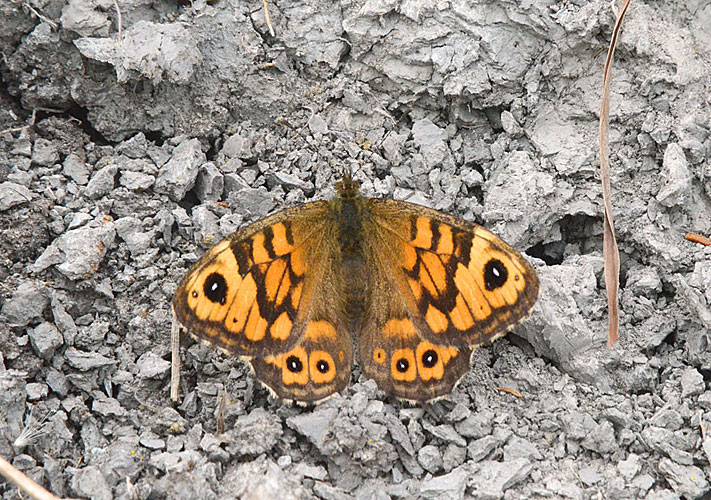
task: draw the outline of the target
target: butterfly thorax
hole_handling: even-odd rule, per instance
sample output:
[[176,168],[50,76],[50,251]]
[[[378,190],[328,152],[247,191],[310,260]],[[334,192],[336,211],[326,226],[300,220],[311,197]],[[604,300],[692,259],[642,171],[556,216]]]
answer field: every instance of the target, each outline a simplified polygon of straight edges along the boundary
[[341,181],[337,183],[337,195],[332,202],[332,209],[336,218],[340,232],[339,237],[339,243],[341,248],[341,252],[345,259],[352,258],[358,258],[361,254],[361,238],[363,216],[362,212],[365,202],[365,200],[359,191],[359,184],[355,181],[347,174]]

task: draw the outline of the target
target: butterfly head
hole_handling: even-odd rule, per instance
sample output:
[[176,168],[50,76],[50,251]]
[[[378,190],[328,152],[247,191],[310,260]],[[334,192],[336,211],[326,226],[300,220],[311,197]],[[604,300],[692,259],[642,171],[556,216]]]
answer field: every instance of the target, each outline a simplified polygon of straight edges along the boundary
[[359,194],[359,190],[360,184],[352,178],[351,172],[346,172],[343,177],[336,185],[336,189],[338,194],[340,198],[347,199],[352,199],[356,198]]

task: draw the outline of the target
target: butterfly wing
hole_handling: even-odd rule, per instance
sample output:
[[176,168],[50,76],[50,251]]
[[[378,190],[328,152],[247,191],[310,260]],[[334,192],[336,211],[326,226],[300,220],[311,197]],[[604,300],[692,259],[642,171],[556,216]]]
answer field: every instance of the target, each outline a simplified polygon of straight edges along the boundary
[[425,207],[395,200],[369,199],[371,216],[369,226],[377,238],[389,238],[395,249],[387,254],[384,245],[375,245],[374,250],[380,253],[377,262],[387,262],[393,270],[398,291],[403,298],[412,317],[416,318],[418,332],[429,341],[440,344],[475,346],[498,338],[528,315],[539,294],[539,282],[535,271],[524,257],[497,236],[478,225]]
[[193,267],[176,290],[173,306],[178,321],[193,336],[226,352],[250,359],[257,378],[281,398],[307,402],[318,401],[346,386],[350,376],[353,354],[352,340],[346,324],[343,277],[338,240],[338,229],[329,215],[332,209],[328,202],[313,202],[280,212],[241,229],[212,248]]
[[250,362],[257,378],[269,388],[278,398],[306,403],[316,403],[327,398],[336,392],[341,392],[347,385],[350,378],[353,360],[353,349],[351,336],[345,328],[336,328],[340,320],[334,316],[331,320],[322,319],[310,321],[300,342],[288,352],[270,356],[253,358]]
[[315,291],[324,271],[319,259],[311,258],[324,251],[325,228],[329,204],[324,201],[311,203],[282,211],[239,230],[210,249],[191,269],[176,290],[173,302],[173,310],[179,322],[193,336],[228,353],[246,357],[261,356],[288,351],[298,342],[305,332]]
[[503,335],[529,313],[538,295],[539,285],[535,271],[521,255],[500,239],[482,227],[428,208],[395,200],[370,199],[363,211],[363,254],[371,260],[366,266],[373,271],[370,288],[372,297],[359,338],[360,361],[365,374],[377,381],[380,387],[402,399],[423,401],[446,395],[467,370],[472,348]]
[[359,340],[359,351],[361,368],[366,376],[375,380],[379,388],[387,394],[405,400],[416,402],[429,401],[449,394],[460,379],[468,371],[472,349],[465,345],[436,345],[424,339],[417,331],[414,322],[408,317],[397,318],[393,317],[388,320],[378,319],[379,314],[374,314],[364,323]]

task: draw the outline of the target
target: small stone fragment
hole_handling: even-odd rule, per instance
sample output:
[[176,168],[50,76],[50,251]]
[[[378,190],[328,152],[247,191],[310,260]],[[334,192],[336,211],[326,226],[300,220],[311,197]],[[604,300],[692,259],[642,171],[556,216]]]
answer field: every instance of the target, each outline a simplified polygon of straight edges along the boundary
[[508,441],[504,447],[504,460],[507,461],[518,458],[525,458],[531,460],[542,460],[543,457],[534,444],[527,440],[514,435]]
[[28,383],[25,388],[25,391],[29,401],[36,401],[47,397],[49,388],[46,384],[42,383],[36,383]]
[[252,455],[257,455],[268,452],[277,442],[282,435],[283,431],[280,418],[273,414],[267,412],[261,408],[256,408],[251,413],[239,417],[232,428],[225,434],[225,438],[231,442],[227,447],[227,451],[237,456]]
[[225,142],[220,153],[224,155],[225,157],[230,159],[234,158],[249,159],[253,157],[252,148],[253,142],[251,138],[237,134],[236,134],[229,137]]
[[481,461],[489,455],[499,444],[499,440],[492,436],[486,436],[480,439],[472,441],[468,444],[467,449],[468,456],[475,462]]
[[323,481],[329,476],[325,468],[321,466],[313,466],[303,463],[298,463],[293,467],[292,472],[298,476],[310,478]]
[[449,149],[446,143],[447,136],[447,132],[443,129],[434,124],[431,120],[426,118],[414,122],[412,128],[412,135],[415,143],[419,148],[427,169],[431,169],[441,165],[450,154]]
[[449,472],[461,465],[466,461],[467,449],[463,447],[450,443],[447,446],[442,456],[443,462],[443,467],[446,472]]
[[305,414],[289,417],[286,422],[288,426],[303,435],[319,449],[323,448],[334,420],[338,414],[338,410],[334,408],[319,408],[311,414]]
[[103,416],[115,416],[120,417],[125,416],[127,412],[121,405],[119,401],[114,398],[111,398],[103,396],[98,396],[93,400],[92,407],[92,411]]
[[93,228],[84,227],[66,232],[52,242],[32,266],[33,271],[39,272],[53,265],[68,278],[75,281],[86,278],[96,273],[109,247],[113,244],[116,234],[113,222],[108,222]]
[[148,145],[148,141],[143,132],[140,132],[116,146],[116,154],[122,154],[132,159],[143,158],[147,155]]
[[205,163],[206,159],[205,155],[202,151],[200,143],[198,139],[190,139],[184,141],[174,149],[171,159],[161,167],[154,188],[156,192],[166,194],[174,201],[179,201],[183,199],[189,190],[193,188],[195,184],[200,166]]
[[433,474],[434,474],[441,470],[443,466],[443,459],[438,447],[431,445],[425,445],[418,451],[417,458],[418,462],[424,469]]
[[505,490],[525,479],[530,473],[533,467],[529,461],[523,458],[510,461],[499,462],[489,460],[478,463],[480,467],[478,471],[470,476],[472,491],[475,498],[500,498]]
[[66,157],[63,163],[63,173],[79,185],[86,185],[88,181],[90,172],[85,163],[79,156],[73,153],[69,153]]
[[67,361],[72,367],[82,371],[108,366],[116,364],[116,361],[107,358],[97,353],[91,353],[78,350],[74,348],[68,348],[64,354]]
[[295,475],[289,474],[272,461],[264,458],[259,459],[228,468],[219,483],[220,487],[220,494],[215,498],[238,498],[248,500],[276,499],[283,500],[301,500],[313,497],[300,483]]
[[108,36],[111,23],[106,13],[99,9],[93,1],[89,0],[71,0],[62,8],[61,23],[63,28],[67,30],[72,31],[81,36]]
[[602,479],[595,469],[589,466],[583,466],[578,472],[578,476],[579,478],[585,486],[589,487],[597,483]]
[[44,322],[29,331],[30,342],[37,355],[46,360],[50,360],[58,347],[62,345],[64,341],[56,326],[48,322]]
[[152,245],[154,237],[154,232],[150,231],[142,232],[142,226],[141,221],[133,217],[124,217],[115,221],[115,226],[118,236],[126,243],[131,254],[134,258],[142,255],[146,253]]
[[224,176],[213,162],[207,162],[200,166],[195,187],[195,192],[201,203],[217,201],[221,199],[224,189]]
[[415,451],[407,432],[406,428],[399,418],[392,414],[385,414],[385,423],[394,442],[398,443],[404,450],[404,451],[410,455],[414,455]]
[[700,498],[708,492],[709,486],[703,471],[695,466],[686,466],[677,464],[667,458],[663,458],[659,463],[659,470],[664,476],[677,494],[688,499],[695,499]]
[[478,439],[484,436],[490,435],[492,431],[493,415],[489,412],[483,412],[479,413],[473,413],[471,414],[463,420],[455,424],[456,431],[463,437]]
[[271,185],[279,185],[289,189],[299,188],[306,193],[313,192],[314,188],[313,184],[311,182],[303,181],[294,175],[282,172],[274,171],[268,171],[266,175],[267,179]]
[[463,499],[469,473],[466,466],[461,466],[444,475],[438,476],[422,482],[420,494],[424,499],[439,500],[459,500]]
[[640,472],[641,468],[640,458],[638,454],[630,453],[627,459],[620,461],[617,465],[617,469],[622,477],[626,479],[629,482]]
[[59,154],[56,146],[53,142],[43,138],[37,138],[35,141],[31,158],[33,163],[43,166],[48,167],[53,165],[59,161]]
[[431,425],[425,420],[423,423],[423,428],[434,436],[446,442],[450,442],[463,447],[467,444],[465,439],[449,424],[444,424],[435,426]]
[[697,369],[692,367],[687,367],[682,373],[680,382],[682,391],[682,397],[686,397],[698,395],[703,393],[705,389],[705,385],[703,375],[699,373]]
[[0,183],[0,212],[5,211],[19,204],[31,202],[34,196],[34,194],[25,186],[12,182],[7,181]]
[[61,397],[66,397],[69,391],[69,385],[65,375],[60,371],[54,368],[49,368],[45,379],[50,388]]
[[140,172],[126,171],[121,174],[119,181],[120,184],[128,189],[139,192],[144,191],[152,187],[155,182],[154,176]]
[[49,304],[49,298],[47,298],[42,288],[33,282],[25,282],[20,284],[10,298],[4,304],[1,312],[10,326],[25,326],[29,324],[34,320],[42,317],[44,311]]
[[665,183],[656,196],[657,201],[665,207],[671,207],[679,205],[683,206],[690,193],[691,187],[692,175],[688,167],[688,162],[682,147],[677,143],[672,143],[667,146],[664,155],[663,164]]
[[166,445],[165,440],[161,439],[155,434],[151,432],[147,432],[142,434],[139,441],[140,444],[145,447],[152,450],[156,450],[165,449]]
[[72,488],[79,496],[96,500],[113,500],[112,492],[98,466],[88,466],[75,473],[71,482]]
[[136,363],[138,370],[140,376],[145,379],[159,379],[165,376],[170,370],[171,362],[163,359],[155,353],[149,351],[140,356]]
[[95,172],[84,191],[84,194],[91,199],[97,199],[107,195],[114,189],[116,175],[118,171],[118,167],[114,165],[108,165]]

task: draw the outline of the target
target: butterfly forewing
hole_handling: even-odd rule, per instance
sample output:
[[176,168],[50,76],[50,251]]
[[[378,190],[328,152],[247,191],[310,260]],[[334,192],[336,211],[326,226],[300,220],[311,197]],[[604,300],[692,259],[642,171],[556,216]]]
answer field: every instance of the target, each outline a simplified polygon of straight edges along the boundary
[[280,212],[240,230],[216,245],[197,262],[177,289],[172,306],[179,322],[195,337],[229,353],[247,357],[268,355],[288,351],[303,337],[314,290],[323,279],[324,265],[326,214],[330,208],[328,202],[314,202]]
[[539,284],[536,274],[530,265],[516,250],[482,227],[431,209],[400,201],[374,199],[369,201],[371,217],[366,234],[375,234],[390,241],[389,246],[372,245],[375,252],[384,254],[373,262],[390,261],[399,293],[403,296],[420,334],[431,342],[438,344],[476,346],[496,338],[528,315],[538,296]]

